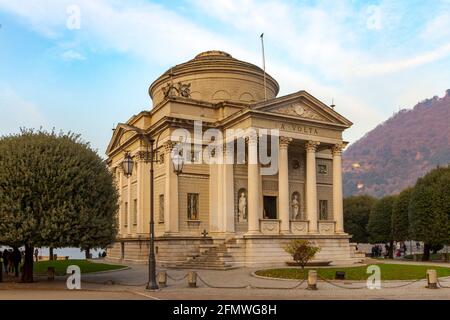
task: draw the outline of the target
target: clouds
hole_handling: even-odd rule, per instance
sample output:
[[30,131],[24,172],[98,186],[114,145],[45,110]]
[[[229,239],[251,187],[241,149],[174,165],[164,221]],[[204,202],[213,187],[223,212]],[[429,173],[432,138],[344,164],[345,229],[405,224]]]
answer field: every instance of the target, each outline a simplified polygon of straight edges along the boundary
[[73,50],[68,50],[66,51],[65,51],[61,54],[61,58],[66,61],[76,60],[80,61],[85,60],[87,59],[80,53]]
[[[356,124],[347,135],[348,140],[354,140],[388,116],[402,104],[423,99],[424,90],[414,90],[425,83],[433,83],[434,63],[449,65],[450,47],[448,28],[450,10],[448,1],[437,2],[432,7],[418,2],[385,0],[367,3],[319,1],[313,3],[300,1],[248,0],[239,1],[227,0],[204,1],[198,0],[164,3],[160,4],[142,0],[130,0],[125,3],[114,0],[42,0],[16,1],[0,0],[0,10],[14,16],[27,28],[52,41],[55,45],[51,49],[60,59],[74,63],[88,62],[90,57],[112,52],[135,59],[152,67],[157,75],[172,65],[192,58],[199,52],[212,49],[226,50],[237,58],[260,65],[259,34],[265,33],[268,72],[280,82],[282,94],[305,89],[329,104],[334,97],[339,111]],[[79,7],[80,28],[67,28],[71,18]],[[442,86],[427,85],[427,92],[436,90]],[[440,78],[450,87],[450,76]],[[420,76],[410,76],[420,67]]]

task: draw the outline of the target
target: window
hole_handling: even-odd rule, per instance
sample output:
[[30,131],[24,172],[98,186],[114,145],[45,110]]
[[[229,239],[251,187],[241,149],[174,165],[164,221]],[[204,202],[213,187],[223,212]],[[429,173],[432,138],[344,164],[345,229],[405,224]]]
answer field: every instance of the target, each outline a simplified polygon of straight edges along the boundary
[[133,224],[134,226],[137,225],[137,199],[134,199],[133,202]]
[[188,193],[187,196],[187,200],[188,216],[188,220],[199,220],[198,204],[199,200],[199,194],[197,193]]
[[328,170],[327,165],[321,164],[319,164],[318,167],[318,173],[321,174],[328,174]]
[[127,227],[128,225],[128,202],[125,202],[124,205],[124,226]]
[[319,219],[322,220],[328,220],[328,200],[319,200],[319,213],[320,215]]
[[164,194],[160,194],[159,197],[159,215],[158,219],[159,223],[164,223]]

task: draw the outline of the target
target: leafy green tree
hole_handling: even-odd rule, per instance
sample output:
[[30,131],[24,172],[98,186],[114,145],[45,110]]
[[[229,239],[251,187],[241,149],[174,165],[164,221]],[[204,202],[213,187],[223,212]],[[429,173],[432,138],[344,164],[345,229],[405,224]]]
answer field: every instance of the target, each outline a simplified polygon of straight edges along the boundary
[[369,234],[369,243],[389,243],[389,257],[393,258],[393,241],[394,243],[392,232],[392,217],[393,205],[396,198],[395,196],[386,196],[376,201],[373,206],[370,213],[369,217],[369,221],[367,226],[367,230]]
[[352,196],[344,199],[343,203],[344,215],[344,228],[346,232],[352,235],[352,241],[359,243],[368,243],[368,237],[367,226],[371,209],[376,200],[376,199],[368,195],[362,195],[360,196]]
[[118,207],[118,197],[113,178],[104,161],[90,148],[89,144],[81,141],[78,135],[28,130],[23,130],[20,134],[0,137],[0,244],[14,246],[25,246],[25,258],[22,276],[22,282],[33,282],[33,250],[34,246],[61,247],[104,247],[113,241],[117,232],[115,215]]
[[428,261],[430,257],[430,250],[438,248],[444,244],[449,244],[449,238],[450,192],[450,166],[443,168],[436,168],[417,181],[411,196],[409,215],[410,227],[410,231],[413,238],[424,242],[424,252],[421,260]]
[[413,189],[411,188],[407,188],[401,192],[395,200],[393,205],[392,218],[392,229],[393,239],[396,241],[404,241],[409,239],[409,207],[411,196]]
[[292,255],[294,261],[304,269],[305,265],[314,257],[316,253],[320,251],[320,247],[315,247],[312,243],[306,240],[299,240],[297,239],[292,241],[283,249],[287,252]]

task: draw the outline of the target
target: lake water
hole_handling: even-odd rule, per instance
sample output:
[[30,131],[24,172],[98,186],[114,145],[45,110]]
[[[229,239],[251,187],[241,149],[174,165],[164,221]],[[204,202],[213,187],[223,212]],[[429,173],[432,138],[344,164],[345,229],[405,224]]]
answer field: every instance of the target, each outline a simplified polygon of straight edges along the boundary
[[[69,256],[70,259],[85,259],[85,252],[80,250],[79,248],[55,248],[52,252],[58,256]],[[38,248],[39,250],[39,255],[42,256],[48,256],[49,254],[49,249],[47,248]],[[93,258],[97,258],[100,251],[103,252],[103,250],[93,250],[92,248],[91,253]],[[6,248],[0,246],[0,247],[2,251]]]

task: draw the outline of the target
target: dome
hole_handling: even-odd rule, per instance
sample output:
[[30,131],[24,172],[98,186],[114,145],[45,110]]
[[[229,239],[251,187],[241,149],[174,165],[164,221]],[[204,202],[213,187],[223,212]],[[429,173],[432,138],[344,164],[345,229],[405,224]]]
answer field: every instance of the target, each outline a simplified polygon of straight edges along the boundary
[[[193,99],[198,100],[215,103],[223,101],[230,101],[250,103],[259,102],[264,100],[264,81],[263,70],[257,66],[234,58],[228,53],[216,50],[201,52],[193,59],[173,67],[168,70],[152,83],[149,88],[149,94],[153,101],[153,105],[156,105],[164,99],[166,88],[170,83],[187,85],[189,89],[189,97]],[[266,87],[267,99],[271,99],[275,98],[279,90],[279,86],[275,79],[266,73]]]

